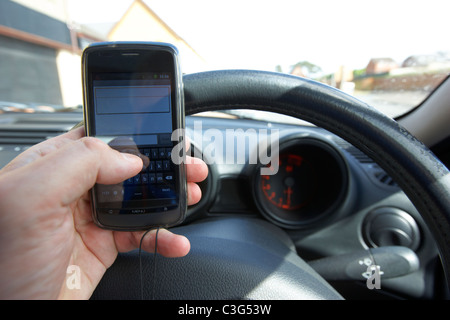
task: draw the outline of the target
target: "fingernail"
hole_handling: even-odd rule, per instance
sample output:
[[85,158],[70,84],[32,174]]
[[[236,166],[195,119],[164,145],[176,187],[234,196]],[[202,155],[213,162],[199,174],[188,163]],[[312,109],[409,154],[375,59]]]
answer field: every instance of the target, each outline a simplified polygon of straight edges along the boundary
[[138,158],[139,160],[141,159],[137,156],[132,154],[126,153],[121,153],[121,154],[125,160],[129,161],[133,161],[134,163]]

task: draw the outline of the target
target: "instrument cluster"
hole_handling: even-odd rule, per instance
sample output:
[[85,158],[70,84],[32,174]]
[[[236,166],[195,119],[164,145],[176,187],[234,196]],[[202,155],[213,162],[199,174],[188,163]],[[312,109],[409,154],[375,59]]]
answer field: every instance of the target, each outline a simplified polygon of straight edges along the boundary
[[[335,210],[346,197],[348,185],[348,170],[346,164],[341,155],[333,146],[322,140],[310,137],[288,137],[280,141],[277,170],[274,174],[261,175],[257,169],[253,177],[253,192],[258,210],[268,219],[280,226],[287,228],[299,228],[306,227],[326,217]],[[272,162],[266,166],[273,167]]]

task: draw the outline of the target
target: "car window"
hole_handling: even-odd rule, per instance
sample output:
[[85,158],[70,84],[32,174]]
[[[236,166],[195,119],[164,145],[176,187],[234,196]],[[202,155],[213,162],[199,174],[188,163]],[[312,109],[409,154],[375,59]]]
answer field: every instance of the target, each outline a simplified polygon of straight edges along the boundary
[[354,0],[335,1],[331,0],[305,1],[230,0],[222,2],[203,0],[123,0],[119,1],[101,0],[1,0],[0,8],[0,112],[46,112],[68,108],[79,110],[82,103],[82,94],[79,58],[84,47],[92,42],[103,41],[134,40],[171,42],[180,49],[184,73],[223,69],[252,69],[288,73],[322,82],[351,94],[393,117],[401,115],[417,106],[446,78],[450,71],[450,44],[446,39],[448,35],[446,2],[439,0],[418,1],[412,0],[365,2]]

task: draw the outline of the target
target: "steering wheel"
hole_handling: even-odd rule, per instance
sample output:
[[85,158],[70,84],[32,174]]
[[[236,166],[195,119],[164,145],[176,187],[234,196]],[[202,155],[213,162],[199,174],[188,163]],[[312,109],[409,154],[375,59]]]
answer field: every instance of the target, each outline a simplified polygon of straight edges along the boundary
[[[277,73],[243,70],[226,70],[184,75],[184,85],[186,114],[227,109],[250,109],[270,111],[295,117],[307,121],[334,133],[349,142],[372,158],[396,181],[418,210],[435,238],[446,278],[447,288],[450,288],[450,175],[448,169],[435,157],[431,151],[396,122],[363,102],[336,89],[308,79]],[[176,233],[185,234],[191,240],[191,252],[184,258],[171,259],[158,257],[156,275],[153,269],[153,254],[142,255],[143,277],[139,278],[139,257],[137,252],[120,254],[113,266],[108,270],[92,298],[119,299],[139,299],[141,295],[140,287],[143,282],[144,298],[171,299],[336,299],[343,298],[298,256],[290,239],[283,230],[265,221],[246,218],[220,218],[198,222],[171,229]]]

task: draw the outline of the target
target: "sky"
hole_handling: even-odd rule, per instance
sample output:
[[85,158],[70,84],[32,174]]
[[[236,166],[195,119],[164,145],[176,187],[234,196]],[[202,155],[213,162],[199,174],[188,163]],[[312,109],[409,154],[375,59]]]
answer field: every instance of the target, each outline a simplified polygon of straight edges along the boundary
[[[284,72],[288,72],[292,65],[301,61],[308,61],[321,67],[324,73],[335,72],[341,64],[353,69],[364,68],[371,58],[390,57],[400,63],[409,56],[415,54],[430,54],[439,51],[450,51],[448,16],[450,1],[446,0],[388,0],[369,1],[361,0],[316,0],[312,1],[290,0],[146,0],[150,8],[207,61],[212,69],[242,68],[274,71],[279,64]],[[98,23],[118,21],[131,3],[131,0],[67,0],[70,17],[78,23]]]

